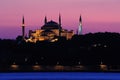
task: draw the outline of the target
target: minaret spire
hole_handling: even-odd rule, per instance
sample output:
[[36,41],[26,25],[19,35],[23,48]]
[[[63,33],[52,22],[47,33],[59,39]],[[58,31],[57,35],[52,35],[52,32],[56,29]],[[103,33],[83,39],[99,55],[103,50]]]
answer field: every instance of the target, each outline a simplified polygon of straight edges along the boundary
[[44,24],[48,23],[47,22],[47,17],[45,15]]
[[22,21],[22,38],[25,39],[25,23],[24,16],[23,14]]
[[82,18],[80,13],[80,17],[79,20],[82,24]]
[[61,36],[61,27],[62,29],[61,24],[61,14],[59,12],[59,36]]
[[82,18],[80,14],[79,22],[78,33],[78,35],[82,35]]
[[59,24],[61,28],[61,14],[59,12]]

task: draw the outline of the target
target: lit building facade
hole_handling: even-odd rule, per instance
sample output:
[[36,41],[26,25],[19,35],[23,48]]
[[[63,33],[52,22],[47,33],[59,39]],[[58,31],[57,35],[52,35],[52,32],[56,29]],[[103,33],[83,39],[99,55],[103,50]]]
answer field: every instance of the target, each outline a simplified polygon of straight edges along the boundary
[[63,29],[61,25],[61,17],[59,14],[59,23],[56,22],[52,20],[51,21],[47,21],[47,17],[45,15],[44,24],[45,25],[41,26],[41,29],[37,29],[33,31],[34,30],[29,30],[29,38],[25,40],[28,42],[44,41],[54,42],[58,40],[60,36],[61,37],[65,37],[67,40],[71,39],[74,34],[73,30],[68,31],[67,29]]

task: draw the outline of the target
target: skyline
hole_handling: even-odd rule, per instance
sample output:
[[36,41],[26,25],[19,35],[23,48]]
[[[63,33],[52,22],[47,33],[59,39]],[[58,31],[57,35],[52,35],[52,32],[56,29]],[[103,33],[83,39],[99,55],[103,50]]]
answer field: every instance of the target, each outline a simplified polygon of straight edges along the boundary
[[5,38],[15,39],[17,36],[22,34],[21,31],[22,18],[23,14],[25,18],[26,32],[27,35],[28,31],[28,30],[33,29],[31,30],[40,29],[41,27],[44,23],[44,17],[47,16],[48,20],[48,21],[53,20],[57,22],[58,22],[59,13],[61,14],[62,22],[62,26],[64,29],[73,30],[76,32],[76,28],[77,30],[79,25],[79,21],[80,13],[82,17],[83,33],[84,34],[91,32],[91,33],[98,32],[106,32],[104,31],[111,32],[119,32],[120,30],[120,9],[119,11],[120,5],[119,6],[120,0],[40,0],[18,0],[20,1],[14,0],[1,0],[0,3],[0,11],[1,9],[0,16],[0,38],[4,39]]

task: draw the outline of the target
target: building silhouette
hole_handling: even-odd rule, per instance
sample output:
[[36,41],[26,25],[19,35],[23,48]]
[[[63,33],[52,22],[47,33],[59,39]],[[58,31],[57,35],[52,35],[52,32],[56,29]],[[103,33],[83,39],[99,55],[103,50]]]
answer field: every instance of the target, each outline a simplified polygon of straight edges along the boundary
[[[34,30],[29,30],[29,35],[28,39],[25,40],[28,42],[44,41],[55,42],[56,41],[60,38],[58,37],[64,37],[68,40],[71,39],[74,34],[73,30],[68,31],[67,29],[63,29],[62,26],[61,20],[61,16],[59,13],[59,18],[58,23],[52,20],[48,21],[46,15],[44,20],[44,24],[45,25],[41,26],[41,29],[37,29],[33,31]],[[24,26],[23,27],[24,29]]]

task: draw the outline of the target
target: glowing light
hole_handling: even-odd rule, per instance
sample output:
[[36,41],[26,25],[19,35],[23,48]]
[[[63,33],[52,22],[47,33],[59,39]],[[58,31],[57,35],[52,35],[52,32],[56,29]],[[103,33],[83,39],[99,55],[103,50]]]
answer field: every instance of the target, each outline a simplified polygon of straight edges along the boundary
[[25,58],[25,62],[29,61],[27,60],[29,59]]
[[44,41],[45,39],[41,37],[42,38],[39,38],[40,41]]
[[16,65],[16,63],[14,61],[13,64],[9,67],[13,70],[18,70],[19,69],[19,65]]
[[100,65],[100,69],[103,70],[107,70],[107,65]]
[[53,68],[56,70],[64,70],[64,66],[60,65],[58,65]]
[[100,65],[103,65],[103,62],[101,61]]
[[25,28],[25,24],[22,24],[22,28],[24,26]]
[[55,42],[59,40],[57,38],[52,40],[51,41],[51,42]]
[[104,45],[104,48],[108,47],[106,46],[108,45]]
[[59,62],[57,62],[57,65],[59,65]]
[[79,60],[78,64],[80,65],[81,63]]
[[36,70],[41,70],[41,66],[39,65],[35,65],[31,67],[33,68],[31,69]]
[[103,64],[102,60],[100,66],[101,71],[102,70],[107,70],[107,68],[108,70],[107,65]]
[[97,47],[97,44],[92,45],[95,47]]
[[77,70],[85,70],[86,69],[85,66],[81,65],[77,65],[79,66],[76,66],[72,69]]
[[37,64],[38,64],[38,62],[34,63]]

